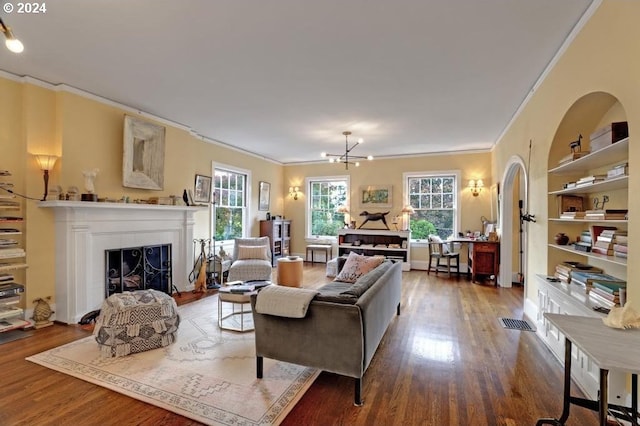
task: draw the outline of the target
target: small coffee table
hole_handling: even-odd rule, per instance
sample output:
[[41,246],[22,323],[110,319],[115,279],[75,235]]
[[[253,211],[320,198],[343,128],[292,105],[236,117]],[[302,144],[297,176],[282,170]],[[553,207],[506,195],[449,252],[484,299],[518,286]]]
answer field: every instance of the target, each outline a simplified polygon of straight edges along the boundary
[[[250,299],[251,295],[256,294],[262,287],[254,290],[250,290],[242,292],[236,292],[231,290],[239,286],[223,286],[218,291],[218,325],[220,329],[243,332],[254,331],[252,312],[250,306]],[[223,315],[223,302],[231,305],[231,312]],[[248,305],[250,309],[245,309]],[[251,286],[251,283],[246,284]]]

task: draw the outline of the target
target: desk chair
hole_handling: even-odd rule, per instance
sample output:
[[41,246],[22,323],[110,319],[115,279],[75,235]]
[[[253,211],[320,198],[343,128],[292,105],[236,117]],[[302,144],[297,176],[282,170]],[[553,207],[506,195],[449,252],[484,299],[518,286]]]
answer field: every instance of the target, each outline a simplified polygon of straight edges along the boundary
[[432,260],[435,259],[435,264],[434,268],[436,276],[437,275],[439,266],[446,266],[440,262],[442,260],[446,260],[446,265],[449,278],[451,275],[451,260],[455,261],[454,265],[458,276],[460,275],[460,256],[458,252],[451,252],[447,243],[445,243],[438,237],[429,236],[429,257],[428,274],[430,273],[432,266]]

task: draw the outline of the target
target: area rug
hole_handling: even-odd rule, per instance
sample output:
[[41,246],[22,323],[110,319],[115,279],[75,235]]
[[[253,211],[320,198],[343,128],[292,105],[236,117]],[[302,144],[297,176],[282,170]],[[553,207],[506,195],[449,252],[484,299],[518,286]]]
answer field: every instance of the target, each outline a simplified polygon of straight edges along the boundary
[[181,306],[179,312],[181,319],[176,342],[168,347],[117,358],[101,358],[97,343],[92,336],[31,356],[27,360],[129,396],[206,424],[215,425],[278,425],[319,375],[318,370],[264,358],[264,379],[256,379],[254,334],[220,330],[217,324],[217,301],[215,296]]

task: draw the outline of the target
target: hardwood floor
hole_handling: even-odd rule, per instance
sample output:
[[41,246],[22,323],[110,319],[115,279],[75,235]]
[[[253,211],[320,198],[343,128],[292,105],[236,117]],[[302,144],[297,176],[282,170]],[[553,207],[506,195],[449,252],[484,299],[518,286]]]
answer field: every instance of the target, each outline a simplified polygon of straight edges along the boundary
[[[497,317],[522,318],[523,288],[502,289],[489,285],[473,284],[463,278],[436,277],[421,271],[403,272],[402,314],[393,320],[365,376],[363,389],[364,407],[353,407],[353,379],[323,372],[286,418],[282,425],[501,425],[510,426],[533,425],[539,417],[558,416],[561,412],[562,368],[533,332],[503,329],[498,322]],[[26,361],[26,357],[86,336],[90,331],[74,325],[57,325],[36,331],[32,337],[0,345],[0,362],[4,369],[0,402],[0,425],[195,425],[199,423],[150,405]],[[316,287],[325,284],[324,265],[304,265],[304,287]],[[597,425],[597,418],[593,412],[573,406],[567,426]],[[177,300],[181,304],[203,296],[184,293]]]

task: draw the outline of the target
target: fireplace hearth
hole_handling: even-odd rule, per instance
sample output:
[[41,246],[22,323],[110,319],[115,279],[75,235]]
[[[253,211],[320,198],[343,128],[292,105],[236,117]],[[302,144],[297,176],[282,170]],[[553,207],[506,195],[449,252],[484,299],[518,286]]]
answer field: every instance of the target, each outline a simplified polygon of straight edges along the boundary
[[171,294],[172,286],[171,253],[171,244],[156,245],[106,250],[106,298],[115,293],[121,293],[125,291],[152,289]]

